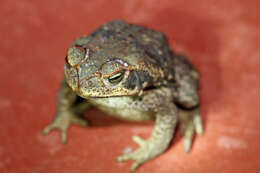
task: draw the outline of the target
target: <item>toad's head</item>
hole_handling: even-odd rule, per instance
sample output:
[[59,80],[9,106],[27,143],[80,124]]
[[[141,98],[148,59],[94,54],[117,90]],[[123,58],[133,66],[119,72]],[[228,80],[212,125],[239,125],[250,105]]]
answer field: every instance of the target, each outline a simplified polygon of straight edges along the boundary
[[[66,63],[64,68],[65,72],[65,76],[67,83],[75,93],[84,98],[95,97],[127,96],[136,95],[142,93],[143,88],[147,86],[147,82],[146,82],[149,78],[148,73],[141,70],[136,57],[132,54],[121,53],[115,54],[114,52],[110,53],[105,49],[98,49],[94,50],[83,46],[74,45],[68,49],[66,59]],[[131,65],[126,59],[131,59]]]

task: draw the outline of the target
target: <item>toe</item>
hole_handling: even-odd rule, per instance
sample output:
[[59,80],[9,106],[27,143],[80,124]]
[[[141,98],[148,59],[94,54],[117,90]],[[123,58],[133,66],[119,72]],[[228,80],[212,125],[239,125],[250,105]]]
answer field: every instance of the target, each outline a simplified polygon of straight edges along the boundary
[[141,137],[137,136],[133,136],[133,138],[132,138],[134,142],[135,142],[140,146],[146,145],[145,144],[145,139],[144,141]]
[[184,143],[185,152],[188,153],[190,151],[192,142],[191,141],[190,139],[185,138]]
[[42,134],[45,135],[51,132],[53,129],[54,128],[52,124],[47,125],[42,131]]
[[138,161],[134,162],[135,163],[131,166],[130,171],[132,172],[136,170],[136,168],[137,168],[143,163],[141,161]]
[[71,119],[72,123],[77,124],[81,126],[88,126],[89,125],[88,121],[82,118],[77,118],[79,117],[75,118],[77,117],[73,118],[72,121]]
[[194,119],[195,130],[197,134],[202,135],[203,133],[203,127],[201,118],[198,114],[198,116],[195,116]]
[[130,153],[117,157],[117,161],[119,162],[131,160],[132,158],[132,153]]
[[185,152],[189,153],[188,152],[190,151],[192,143],[192,141],[194,134],[194,128],[192,124],[191,126],[189,126],[186,130],[184,135],[185,137],[184,142]]
[[67,142],[67,131],[65,130],[66,131],[61,131],[61,140],[63,144],[66,144]]

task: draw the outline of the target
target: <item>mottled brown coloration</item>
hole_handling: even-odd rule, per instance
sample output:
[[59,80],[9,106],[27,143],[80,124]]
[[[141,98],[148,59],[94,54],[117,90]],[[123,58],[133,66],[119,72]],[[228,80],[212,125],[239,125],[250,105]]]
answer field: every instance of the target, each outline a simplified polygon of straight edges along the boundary
[[[202,134],[203,130],[199,110],[199,97],[198,93],[199,85],[199,74],[193,66],[184,56],[173,53],[170,49],[166,38],[164,34],[138,25],[130,24],[120,20],[115,20],[104,25],[88,36],[81,37],[76,40],[68,50],[65,67],[65,82],[62,84],[58,100],[59,104],[56,117],[53,122],[44,129],[44,134],[48,133],[55,128],[59,129],[62,133],[62,141],[66,142],[66,132],[70,123],[77,123],[83,125],[88,125],[78,115],[91,105],[95,106],[113,116],[123,119],[133,121],[142,121],[155,119],[155,127],[150,138],[146,140],[134,136],[133,140],[140,145],[139,149],[131,153],[118,157],[118,161],[123,161],[131,159],[136,161],[131,168],[132,172],[141,164],[163,153],[167,148],[173,136],[176,125],[179,119],[183,124],[182,129],[182,133],[185,137],[185,150],[189,152],[194,132]],[[76,100],[78,96],[87,99],[78,105]]]

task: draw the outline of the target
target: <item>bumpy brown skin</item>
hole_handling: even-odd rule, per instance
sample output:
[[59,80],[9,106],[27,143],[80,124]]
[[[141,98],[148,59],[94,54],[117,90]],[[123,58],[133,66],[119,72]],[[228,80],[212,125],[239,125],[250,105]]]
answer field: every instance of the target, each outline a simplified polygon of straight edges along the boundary
[[[167,149],[169,144],[172,139],[176,125],[179,119],[183,123],[181,132],[185,137],[185,149],[187,153],[190,149],[194,131],[201,135],[203,131],[199,110],[199,97],[198,93],[199,79],[199,74],[193,66],[184,56],[173,53],[170,49],[166,38],[163,33],[154,31],[138,25],[130,24],[120,20],[115,20],[102,26],[90,35],[76,39],[68,51],[66,59],[65,72],[65,79],[62,84],[59,94],[58,101],[58,109],[55,119],[42,131],[45,135],[55,128],[61,131],[62,135],[62,141],[66,143],[67,129],[71,123],[74,123],[86,126],[88,123],[79,116],[91,105],[95,106],[113,116],[123,119],[133,121],[142,121],[155,119],[155,127],[150,138],[145,140],[137,136],[133,136],[133,140],[140,145],[139,149],[131,153],[118,157],[117,161],[123,161],[132,159],[136,161],[131,168],[133,172],[139,165],[161,154]],[[79,99],[80,97],[86,100]]]

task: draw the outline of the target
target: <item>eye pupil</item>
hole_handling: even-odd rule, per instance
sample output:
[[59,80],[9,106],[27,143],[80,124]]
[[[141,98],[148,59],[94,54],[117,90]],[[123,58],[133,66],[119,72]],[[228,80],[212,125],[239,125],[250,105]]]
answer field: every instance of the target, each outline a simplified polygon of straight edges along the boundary
[[108,78],[109,82],[115,84],[113,83],[118,83],[122,80],[123,76],[123,72],[119,72],[113,75]]

